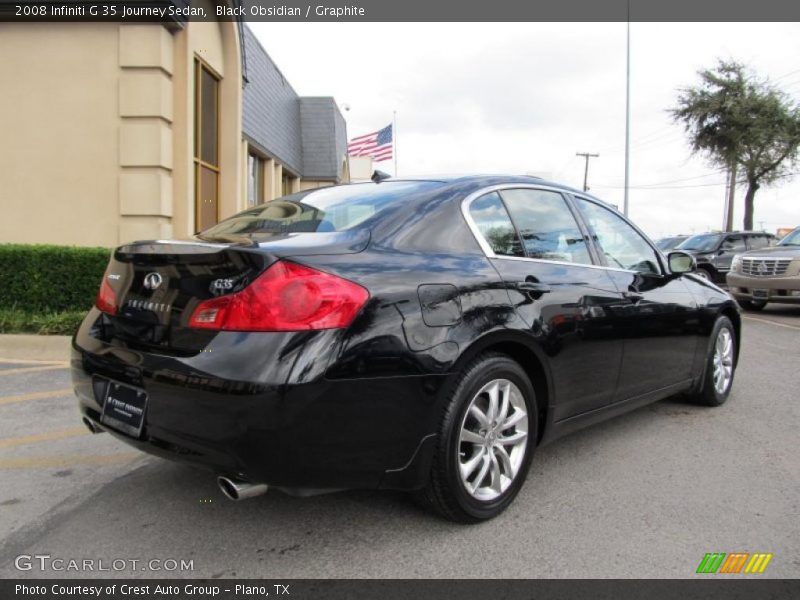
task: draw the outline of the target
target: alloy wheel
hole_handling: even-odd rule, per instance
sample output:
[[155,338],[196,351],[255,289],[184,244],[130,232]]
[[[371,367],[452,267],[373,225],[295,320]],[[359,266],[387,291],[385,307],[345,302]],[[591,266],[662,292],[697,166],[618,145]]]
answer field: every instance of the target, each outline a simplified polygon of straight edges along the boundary
[[713,381],[715,389],[718,394],[725,394],[730,386],[733,376],[733,338],[729,329],[723,327],[719,332],[716,339],[713,360]]
[[525,400],[519,388],[509,379],[495,379],[485,384],[472,399],[461,424],[458,450],[459,472],[463,486],[472,497],[482,501],[493,501],[509,488],[517,476],[524,461],[528,437],[528,415]]

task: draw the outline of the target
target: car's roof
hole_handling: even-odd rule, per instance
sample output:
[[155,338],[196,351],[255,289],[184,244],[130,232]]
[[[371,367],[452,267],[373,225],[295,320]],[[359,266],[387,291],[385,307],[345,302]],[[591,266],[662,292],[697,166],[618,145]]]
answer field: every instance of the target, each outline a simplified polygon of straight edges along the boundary
[[693,233],[692,237],[696,236],[705,235],[738,235],[742,234],[749,235],[767,235],[774,236],[774,234],[765,231],[749,230],[743,230],[741,231],[732,231],[728,232],[722,231],[711,231],[694,234]]
[[536,184],[556,188],[568,192],[584,195],[608,203],[591,194],[564,184],[529,175],[491,174],[437,174],[425,176],[407,176],[396,178],[392,177],[382,180],[388,182],[411,181],[425,181],[455,184],[462,184],[469,183],[491,185],[498,185],[506,183],[513,183]]

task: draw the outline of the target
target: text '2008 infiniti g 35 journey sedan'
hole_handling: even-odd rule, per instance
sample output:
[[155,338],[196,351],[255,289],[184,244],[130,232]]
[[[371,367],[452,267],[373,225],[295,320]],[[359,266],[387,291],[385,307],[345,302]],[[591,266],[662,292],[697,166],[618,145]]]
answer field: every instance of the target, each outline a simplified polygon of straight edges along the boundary
[[609,206],[586,194],[534,178],[495,176],[353,184],[298,193],[249,209],[188,240],[137,242],[115,250],[93,307],[73,340],[72,373],[84,420],[93,431],[104,430],[147,452],[213,469],[226,495],[242,499],[273,487],[300,494],[348,488],[413,490],[420,500],[452,520],[472,522],[494,517],[510,504],[524,482],[535,447],[568,432],[679,392],[716,407],[729,396],[738,354],[740,322],[736,304],[725,291],[689,273],[694,259],[678,251],[665,258],[637,228]]

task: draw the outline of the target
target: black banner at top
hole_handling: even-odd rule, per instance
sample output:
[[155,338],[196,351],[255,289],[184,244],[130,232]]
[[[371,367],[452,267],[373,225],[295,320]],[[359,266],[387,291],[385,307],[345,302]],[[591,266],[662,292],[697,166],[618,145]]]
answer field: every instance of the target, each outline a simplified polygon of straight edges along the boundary
[[181,0],[0,0],[0,22],[93,22],[114,21],[125,22],[180,23],[192,20],[204,20],[354,22],[556,22],[619,22],[628,20],[638,22],[680,21],[685,22],[749,22],[800,21],[800,2],[792,0],[486,0],[256,0],[229,0],[225,2]]

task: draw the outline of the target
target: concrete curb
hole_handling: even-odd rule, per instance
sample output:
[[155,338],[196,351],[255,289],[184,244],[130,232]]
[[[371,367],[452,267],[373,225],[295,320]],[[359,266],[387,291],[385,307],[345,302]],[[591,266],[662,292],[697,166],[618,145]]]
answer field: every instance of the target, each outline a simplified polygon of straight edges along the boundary
[[71,336],[56,336],[21,334],[0,334],[0,359],[11,359],[47,361],[69,361]]

